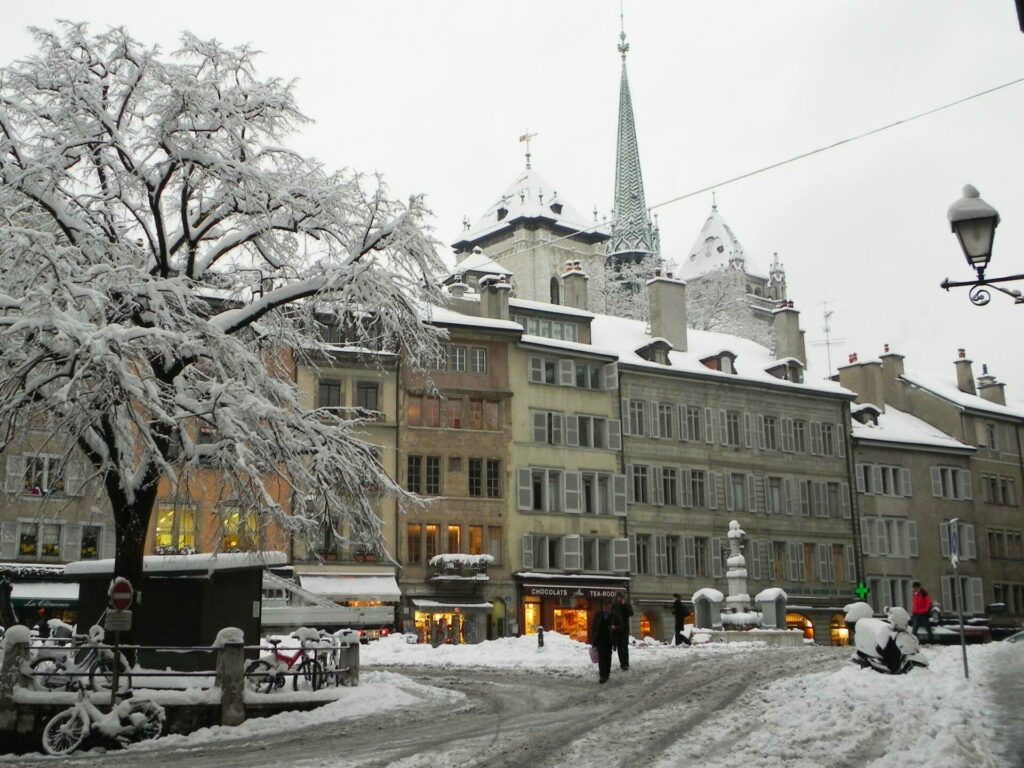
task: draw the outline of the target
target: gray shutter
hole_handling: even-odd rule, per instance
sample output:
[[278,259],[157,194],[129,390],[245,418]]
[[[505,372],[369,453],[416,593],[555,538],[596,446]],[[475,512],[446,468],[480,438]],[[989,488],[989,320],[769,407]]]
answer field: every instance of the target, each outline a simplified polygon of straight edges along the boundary
[[984,613],[985,607],[984,603],[983,580],[978,577],[973,577],[969,579],[970,593],[970,613],[977,614]]
[[753,423],[754,419],[751,413],[744,412],[742,421],[743,435],[742,441],[745,447],[749,449],[753,447],[754,443],[754,434]]
[[806,580],[805,576],[806,572],[805,564],[804,549],[802,542],[796,542],[797,567],[800,580]]
[[829,566],[828,561],[830,553],[830,545],[821,543],[816,544],[817,566],[818,581],[825,582],[831,581],[828,577],[829,573]]
[[798,542],[791,541],[787,543],[787,576],[790,581],[799,581],[802,574],[798,571],[798,550],[800,546]]
[[15,522],[5,522],[0,525],[0,558],[10,561],[16,559],[17,555],[17,540],[18,524]]
[[905,468],[901,468],[903,495],[906,497],[910,497],[913,495],[911,473],[909,469]]
[[561,413],[550,412],[551,426],[551,444],[556,445],[562,445],[563,441],[562,436],[562,427],[563,417]]
[[80,558],[81,550],[81,544],[82,526],[78,524],[65,524],[62,529],[61,554],[61,559],[66,562],[76,561]]
[[939,467],[934,466],[930,468],[932,491],[933,497],[942,498],[942,488],[941,471]]
[[636,503],[635,490],[635,480],[634,465],[630,464],[626,464],[626,485],[627,503]]
[[870,492],[874,494],[879,494],[883,492],[882,473],[882,469],[881,465],[871,465],[871,487]]
[[681,485],[679,496],[681,507],[690,508],[693,506],[692,491],[692,472],[688,469],[684,469],[679,474]]
[[621,422],[622,434],[627,436],[631,434],[630,414],[629,399],[625,398],[621,400],[621,414],[622,418]]
[[522,567],[525,569],[530,569],[534,567],[533,540],[532,534],[524,534],[522,538]]
[[781,421],[782,429],[782,451],[789,453],[793,452],[793,443],[794,439],[793,434],[793,423],[792,419],[783,417]]
[[117,548],[116,535],[116,526],[112,524],[103,525],[101,536],[102,540],[101,549],[103,559],[115,559]]
[[840,505],[841,515],[843,519],[851,519],[850,487],[848,483],[844,482],[840,484]]
[[836,445],[838,449],[838,455],[841,459],[846,457],[846,440],[847,436],[842,423],[836,423]]
[[962,559],[973,560],[977,558],[976,542],[975,533],[975,528],[973,524],[961,524]]
[[531,415],[533,442],[538,443],[547,443],[547,427],[548,413],[544,411],[531,411]]
[[604,390],[612,390],[618,388],[618,379],[617,362],[612,362],[602,366],[602,385]]
[[563,473],[564,496],[564,511],[568,513],[581,513],[581,476],[579,472],[571,471],[567,471]]
[[684,571],[684,576],[692,577],[696,575],[695,541],[694,537],[683,537],[683,547],[684,555],[683,559]]
[[800,492],[801,516],[809,517],[811,513],[810,491],[811,481],[798,480]]
[[690,440],[687,415],[687,405],[680,405],[676,407],[678,423],[678,440],[682,441],[686,441]]
[[783,504],[785,513],[791,516],[795,514],[796,496],[793,491],[792,485],[793,481],[791,478],[786,478],[783,485],[785,496],[784,504]]
[[940,529],[940,549],[942,557],[950,557],[950,547],[949,526],[947,522],[944,521],[939,523]]
[[757,443],[758,449],[763,450],[767,449],[765,438],[765,416],[758,414],[756,417],[756,423]]
[[746,479],[747,479],[748,502],[746,511],[748,511],[752,513],[757,511],[756,498],[756,480],[754,474],[748,474]]
[[650,426],[650,436],[653,438],[661,438],[660,431],[659,404],[657,401],[650,401],[648,405],[650,412],[649,416]]
[[866,557],[875,553],[874,519],[869,517],[860,517],[860,525],[862,552]]
[[912,557],[919,557],[919,547],[917,525],[916,521],[910,520],[907,523],[907,534],[909,554]]
[[734,511],[735,502],[732,484],[732,477],[731,473],[722,474],[724,479],[725,503],[725,507],[727,511]]
[[533,506],[532,490],[531,471],[529,468],[521,468],[517,470],[517,508],[520,510],[531,510]]
[[626,516],[627,512],[627,488],[628,484],[626,476],[617,474],[612,477],[613,485],[613,514],[617,516]]
[[716,537],[711,539],[712,578],[721,578],[723,574],[722,567],[722,544],[721,539]]
[[607,421],[608,431],[608,449],[619,452],[622,448],[622,422],[617,419],[611,419]]
[[714,415],[712,407],[704,407],[705,444],[714,444]]
[[887,556],[891,553],[890,544],[888,533],[888,522],[881,518],[875,521],[874,531],[876,538],[876,554],[883,556]]
[[652,486],[650,496],[652,503],[660,506],[665,504],[664,493],[664,472],[662,466],[654,466],[650,468],[649,476],[651,477]]
[[612,540],[612,560],[613,570],[619,572],[629,572],[630,568],[630,542],[628,538],[616,538]]
[[655,575],[663,576],[667,574],[667,544],[665,535],[656,535],[654,538],[655,556],[654,563],[654,569]]
[[83,488],[84,484],[82,466],[80,462],[71,460],[67,462],[64,468],[65,482],[65,493],[70,496],[81,496],[83,493]]
[[856,583],[856,573],[855,550],[854,546],[851,544],[844,544],[844,558],[846,565],[846,581],[850,583]]
[[762,541],[761,545],[764,569],[768,579],[774,580],[778,578],[782,578],[782,574],[776,574],[774,555],[774,541],[770,540],[768,541]]
[[761,580],[761,563],[758,554],[758,542],[753,539],[748,539],[747,544],[747,548],[745,552],[745,559],[752,579],[756,581]]
[[717,477],[718,473],[708,471],[706,474],[706,487],[707,505],[708,509],[715,510],[718,508],[718,490]]
[[953,597],[955,593],[955,589],[953,585],[953,576],[943,576],[941,580],[941,591],[942,599],[941,608],[948,612],[955,609]]
[[720,409],[719,414],[720,415],[719,422],[719,429],[720,433],[719,438],[720,445],[728,445],[729,435],[728,437],[727,417],[725,409]]
[[582,538],[578,535],[567,535],[562,538],[562,548],[563,560],[562,567],[567,570],[581,570],[583,566],[582,543]]
[[962,481],[964,492],[963,498],[967,500],[973,500],[973,486],[972,475],[969,470],[960,470],[962,477]]
[[[579,447],[579,417],[575,415],[567,415],[565,421],[565,431],[566,445],[572,447]],[[591,428],[597,429],[596,425]]]
[[529,380],[533,383],[544,383],[544,368],[542,358],[534,356],[530,358],[530,369]]
[[[772,514],[770,499],[770,479],[766,474],[763,478],[764,510],[766,514]],[[780,487],[780,506],[782,503],[782,496],[783,492]],[[777,514],[782,512],[781,505],[780,508],[775,510]]]
[[866,492],[863,472],[864,464],[855,464],[855,483],[857,492],[863,494]]
[[559,386],[571,387],[575,386],[575,364],[573,360],[569,359],[561,359],[558,361],[559,381]]
[[20,493],[24,487],[25,463],[25,458],[23,454],[13,454],[6,457],[5,491],[8,493]]

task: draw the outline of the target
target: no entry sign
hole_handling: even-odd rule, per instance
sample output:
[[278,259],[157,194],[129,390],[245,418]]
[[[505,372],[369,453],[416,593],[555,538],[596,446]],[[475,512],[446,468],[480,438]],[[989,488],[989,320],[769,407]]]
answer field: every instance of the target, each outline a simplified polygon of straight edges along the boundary
[[134,593],[131,583],[126,579],[122,577],[117,577],[111,583],[108,593],[110,606],[116,610],[121,611],[126,610],[132,605]]

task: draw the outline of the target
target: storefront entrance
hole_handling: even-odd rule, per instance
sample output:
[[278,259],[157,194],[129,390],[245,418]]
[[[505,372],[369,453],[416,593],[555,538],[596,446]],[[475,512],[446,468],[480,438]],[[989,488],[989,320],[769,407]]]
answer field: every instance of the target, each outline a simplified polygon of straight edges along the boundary
[[588,613],[585,606],[580,608],[555,608],[553,612],[554,624],[554,631],[568,636],[575,640],[584,643],[588,642]]

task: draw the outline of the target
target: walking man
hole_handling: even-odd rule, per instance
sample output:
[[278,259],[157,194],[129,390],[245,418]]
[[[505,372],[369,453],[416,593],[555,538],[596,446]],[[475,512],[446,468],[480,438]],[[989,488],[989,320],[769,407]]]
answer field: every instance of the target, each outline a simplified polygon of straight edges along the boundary
[[926,628],[929,643],[933,642],[933,632],[930,622],[930,616],[933,605],[933,601],[929,594],[918,581],[913,581],[912,586],[912,609],[911,626],[912,634],[917,638],[920,627]]
[[612,651],[617,633],[617,620],[611,610],[611,602],[605,598],[602,602],[602,609],[595,617],[590,629],[590,644],[596,651],[598,655],[599,683],[604,684],[609,679],[611,664]]
[[630,620],[633,614],[632,606],[627,602],[623,593],[619,593],[613,606],[612,610],[618,625],[618,633],[615,639],[620,668],[624,671],[629,670],[629,650]]

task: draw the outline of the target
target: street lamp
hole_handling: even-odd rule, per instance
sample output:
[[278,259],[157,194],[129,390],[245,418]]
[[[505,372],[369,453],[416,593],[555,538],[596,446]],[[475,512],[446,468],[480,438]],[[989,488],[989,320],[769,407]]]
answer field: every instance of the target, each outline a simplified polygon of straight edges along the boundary
[[963,189],[963,196],[948,208],[948,218],[952,230],[956,235],[968,264],[977,274],[977,280],[952,282],[947,278],[940,286],[948,291],[952,287],[970,287],[969,298],[975,305],[982,306],[989,303],[991,296],[987,286],[1012,297],[1017,304],[1024,303],[1021,290],[1001,288],[997,283],[1024,280],[1024,275],[1016,275],[994,278],[986,278],[985,273],[991,258],[995,230],[1001,219],[996,209],[981,199],[977,189],[968,183]]

